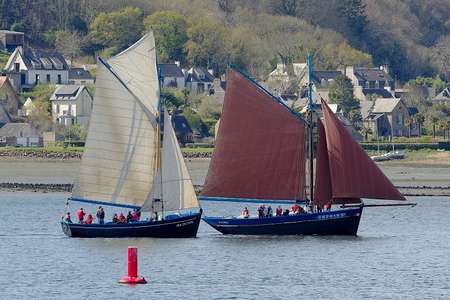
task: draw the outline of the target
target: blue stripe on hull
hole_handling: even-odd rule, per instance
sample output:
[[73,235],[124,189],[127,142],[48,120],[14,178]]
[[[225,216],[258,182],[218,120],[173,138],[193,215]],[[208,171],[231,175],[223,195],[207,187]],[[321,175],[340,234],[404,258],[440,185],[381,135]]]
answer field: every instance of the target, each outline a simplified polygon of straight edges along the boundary
[[285,216],[265,218],[251,218],[247,219],[239,218],[207,217],[203,217],[204,221],[223,234],[250,235],[356,235],[359,225],[360,218],[362,213],[362,207],[355,209],[349,209],[318,213]]
[[121,224],[107,223],[109,224],[81,224],[61,222],[61,224],[63,231],[67,236],[74,237],[146,237],[169,238],[180,238],[195,237],[197,233],[201,217],[201,212],[187,216],[183,216],[175,219],[151,222],[144,221]]

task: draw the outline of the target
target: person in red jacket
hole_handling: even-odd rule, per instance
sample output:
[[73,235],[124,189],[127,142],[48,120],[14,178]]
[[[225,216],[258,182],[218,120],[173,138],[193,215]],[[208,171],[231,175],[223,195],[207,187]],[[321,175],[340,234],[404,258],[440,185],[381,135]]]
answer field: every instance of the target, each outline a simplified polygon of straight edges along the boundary
[[78,223],[82,224],[84,220],[85,213],[83,209],[84,208],[80,208],[77,212],[77,215]]
[[120,214],[118,218],[119,223],[125,223],[126,221],[126,217],[122,214],[124,213],[120,213]]
[[93,220],[93,218],[92,214],[89,213],[87,216],[85,223],[86,224],[92,224]]
[[276,209],[276,216],[281,216],[283,212],[282,208],[280,207],[282,206],[278,206]]

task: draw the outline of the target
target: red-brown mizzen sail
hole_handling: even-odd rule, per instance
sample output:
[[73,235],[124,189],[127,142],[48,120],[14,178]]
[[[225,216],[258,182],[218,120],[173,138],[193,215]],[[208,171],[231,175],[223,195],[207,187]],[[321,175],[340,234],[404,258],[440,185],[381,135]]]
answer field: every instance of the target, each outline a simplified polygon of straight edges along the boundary
[[315,179],[314,198],[314,203],[318,205],[323,205],[331,202],[332,198],[332,190],[330,173],[328,156],[326,140],[326,136],[324,127],[320,119],[317,119],[317,128],[318,138],[316,154],[316,168]]
[[304,125],[301,120],[259,86],[243,75],[234,70],[230,69],[228,73],[227,86],[222,114],[213,156],[211,160],[203,191],[201,196],[216,197],[279,200],[298,200],[304,198],[304,178],[305,174],[304,153]]
[[351,202],[355,202],[355,199],[362,198],[397,200],[406,200],[390,181],[370,158],[362,148],[352,137],[348,131],[330,109],[326,103],[322,101],[322,109],[324,118],[324,122],[329,169],[329,174],[317,174],[324,177],[317,179],[320,183],[328,175],[331,179],[332,198],[334,203]]

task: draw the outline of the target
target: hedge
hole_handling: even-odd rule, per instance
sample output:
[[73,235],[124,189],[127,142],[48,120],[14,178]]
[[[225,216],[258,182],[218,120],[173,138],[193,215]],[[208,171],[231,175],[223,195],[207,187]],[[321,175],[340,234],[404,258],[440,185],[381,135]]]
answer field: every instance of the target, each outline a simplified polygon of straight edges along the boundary
[[374,143],[361,143],[361,146],[366,150],[376,150],[380,149],[381,150],[388,151],[392,150],[394,144],[394,149],[397,150],[410,150],[431,149],[439,149],[440,147],[438,143],[393,143],[395,144],[387,143],[382,143],[378,144]]

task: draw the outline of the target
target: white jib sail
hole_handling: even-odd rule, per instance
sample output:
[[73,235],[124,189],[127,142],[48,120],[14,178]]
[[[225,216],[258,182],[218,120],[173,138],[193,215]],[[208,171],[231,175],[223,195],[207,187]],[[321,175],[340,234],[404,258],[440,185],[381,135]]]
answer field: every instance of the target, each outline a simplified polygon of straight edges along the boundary
[[137,96],[144,106],[148,109],[155,115],[157,115],[158,106],[160,94],[159,87],[159,80],[157,70],[155,42],[153,32],[151,31],[129,48],[109,59],[108,62],[112,67],[114,71],[122,80],[135,96]]
[[[192,182],[174,131],[169,113],[165,110],[164,118],[163,146],[161,152],[162,177],[159,172],[155,178],[155,185],[152,195],[143,206],[142,210],[147,211],[151,211],[153,198],[162,198],[164,205],[164,211],[172,211],[199,207],[199,205]],[[161,182],[160,175],[162,178],[162,190],[156,184]]]
[[[155,118],[125,86],[117,76],[103,63],[99,61],[97,70],[96,91],[86,144],[81,164],[79,178],[75,185],[73,197],[84,199],[124,204],[142,205],[147,198],[152,187],[155,170],[156,148],[157,134]],[[142,60],[141,70],[152,64]]]

